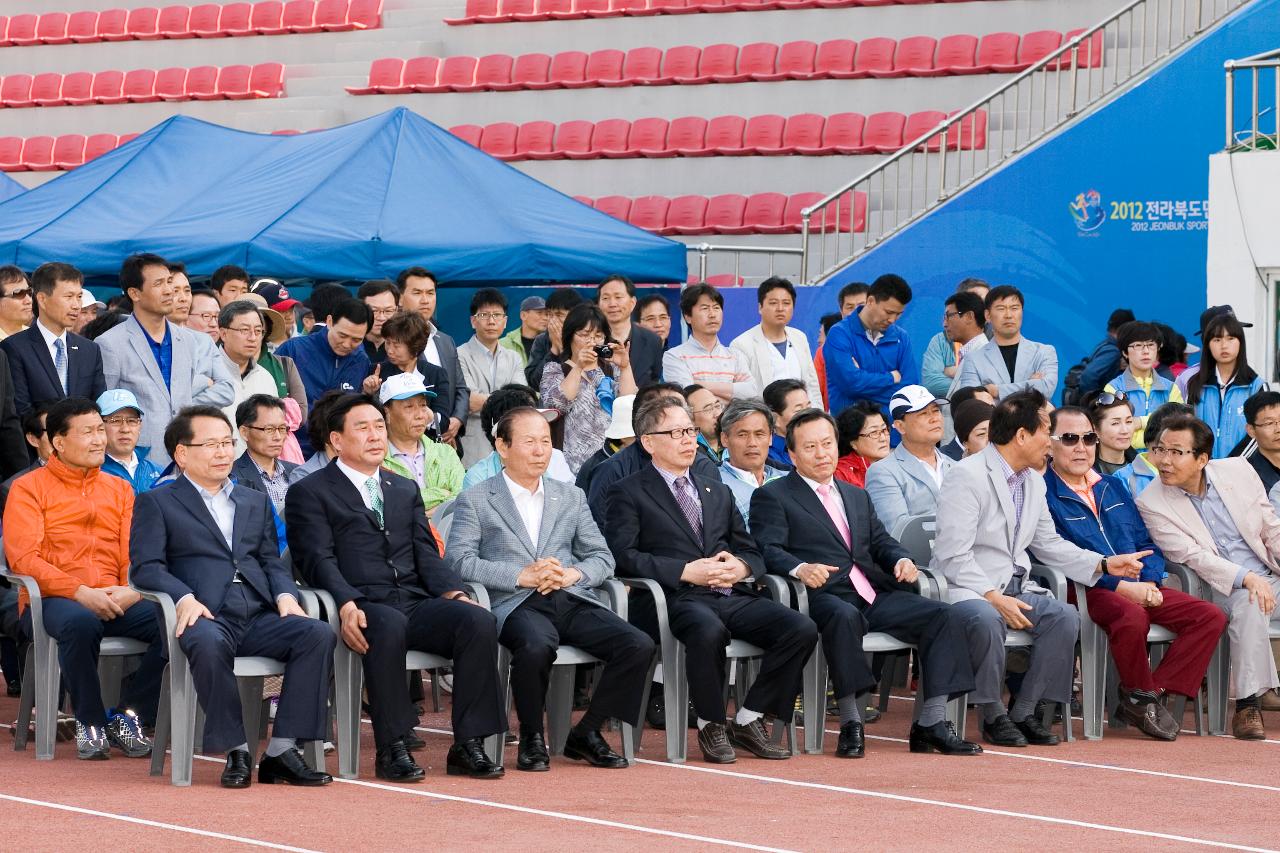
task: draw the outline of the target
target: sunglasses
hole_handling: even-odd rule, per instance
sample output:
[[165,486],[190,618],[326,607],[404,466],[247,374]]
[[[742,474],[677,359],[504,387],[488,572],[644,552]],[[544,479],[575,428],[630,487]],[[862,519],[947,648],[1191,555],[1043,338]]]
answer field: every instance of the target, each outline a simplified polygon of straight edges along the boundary
[[1099,394],[1091,405],[1094,408],[1102,408],[1127,401],[1127,395],[1122,391],[1106,392]]
[[1096,432],[1088,432],[1083,434],[1073,433],[1064,433],[1060,435],[1051,436],[1052,439],[1060,442],[1065,446],[1072,447],[1083,441],[1085,447],[1092,447],[1096,445],[1098,441],[1098,436]]

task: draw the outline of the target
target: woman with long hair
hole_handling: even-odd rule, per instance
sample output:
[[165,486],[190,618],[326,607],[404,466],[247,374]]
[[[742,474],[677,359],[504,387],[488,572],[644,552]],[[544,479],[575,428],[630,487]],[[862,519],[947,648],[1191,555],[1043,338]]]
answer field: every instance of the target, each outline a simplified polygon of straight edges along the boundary
[[1267,386],[1248,363],[1243,326],[1233,314],[1222,314],[1210,320],[1203,333],[1204,348],[1199,369],[1187,384],[1187,403],[1195,408],[1196,416],[1207,423],[1214,432],[1213,458],[1226,458],[1245,436],[1244,401]]

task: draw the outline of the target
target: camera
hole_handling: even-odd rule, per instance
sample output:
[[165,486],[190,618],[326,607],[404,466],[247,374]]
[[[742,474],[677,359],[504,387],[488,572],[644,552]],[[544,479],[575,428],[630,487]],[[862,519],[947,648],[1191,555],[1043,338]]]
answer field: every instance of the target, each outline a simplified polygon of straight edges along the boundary
[[613,354],[613,347],[609,344],[606,344],[593,347],[595,353],[600,361],[606,361],[611,359]]

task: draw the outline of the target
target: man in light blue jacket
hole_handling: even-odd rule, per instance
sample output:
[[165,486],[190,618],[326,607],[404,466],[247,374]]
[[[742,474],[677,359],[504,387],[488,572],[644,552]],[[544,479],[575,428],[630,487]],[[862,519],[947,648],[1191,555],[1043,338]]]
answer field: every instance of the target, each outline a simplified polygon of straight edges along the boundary
[[1039,391],[1047,398],[1052,398],[1058,382],[1058,361],[1055,347],[1025,339],[1021,333],[1023,319],[1024,297],[1016,287],[1001,285],[990,290],[985,300],[986,314],[993,330],[993,339],[962,362],[957,387],[984,386],[998,400],[1020,390],[1031,388]]
[[877,516],[894,537],[898,538],[909,520],[916,517],[936,515],[939,490],[944,476],[956,463],[938,450],[936,445],[942,436],[943,422],[941,407],[946,402],[937,398],[922,385],[912,385],[902,389],[895,394],[890,403],[895,428],[901,436],[901,442],[889,455],[869,466],[866,478],[866,489],[870,496]]

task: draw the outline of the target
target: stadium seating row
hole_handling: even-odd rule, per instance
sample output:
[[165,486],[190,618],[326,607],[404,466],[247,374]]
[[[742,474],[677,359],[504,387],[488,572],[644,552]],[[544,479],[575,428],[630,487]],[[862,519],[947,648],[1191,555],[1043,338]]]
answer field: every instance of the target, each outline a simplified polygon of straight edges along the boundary
[[[899,40],[879,36],[862,40],[796,41],[780,44],[761,42],[745,45],[717,44],[704,48],[689,45],[670,48],[642,47],[629,50],[565,51],[552,56],[542,53],[439,57],[381,58],[371,64],[367,85],[346,88],[353,95],[526,90],[652,85],[756,82],[788,80],[842,79],[1020,72],[1048,56],[1081,30],[1064,33],[1046,30],[1026,34],[994,33],[981,38],[961,33],[938,39],[922,35]],[[1098,67],[1102,59],[1101,32],[1079,47],[1079,65]],[[1065,55],[1054,67],[1071,67],[1072,58]]]
[[257,65],[201,66],[192,68],[138,69],[129,71],[73,72],[65,75],[55,72],[34,75],[10,73],[0,81],[0,106],[10,108],[42,107],[72,105],[136,103],[166,101],[275,98],[282,96],[284,66],[279,63],[262,63]]
[[[598,122],[579,120],[563,122],[533,121],[518,125],[506,121],[487,125],[463,124],[449,129],[455,135],[495,157],[507,161],[568,159],[701,157],[708,156],[868,154],[894,152],[938,126],[948,115],[939,111],[921,111],[909,116],[892,111],[865,116],[857,113],[841,113],[826,117],[816,114],[739,116],[725,115],[710,119],[688,116],[669,121],[663,118],[611,119]],[[948,130],[947,150],[968,150],[985,148],[987,132],[987,114],[983,111]],[[943,143],[939,134],[927,143],[928,150],[938,151]]]
[[945,2],[965,2],[965,0],[466,0],[464,16],[457,18],[445,18],[445,24],[456,25],[598,18],[748,11],[762,11],[780,9],[840,8],[856,6],[912,5]]
[[[625,196],[605,196],[594,199],[575,195],[576,200],[633,225],[661,235],[687,235],[720,234],[734,235],[799,233],[801,229],[801,210],[824,198],[824,193],[810,192],[791,194],[767,192],[750,195],[726,194],[709,197],[692,195],[669,198],[662,196],[644,196],[633,199]],[[824,229],[816,219],[811,227],[815,230],[835,231],[838,223],[840,232],[865,232],[866,218],[866,195],[858,192],[855,205],[847,193],[841,198],[838,215],[829,213]]]
[[382,0],[265,0],[261,2],[206,3],[194,6],[180,5],[66,13],[0,15],[0,47],[111,41],[228,37],[368,29],[380,27]]
[[25,139],[18,137],[0,137],[0,171],[49,171],[73,169],[134,139],[138,134],[134,133],[118,136],[114,132],[89,135],[71,134],[56,137],[48,136],[38,136]]

